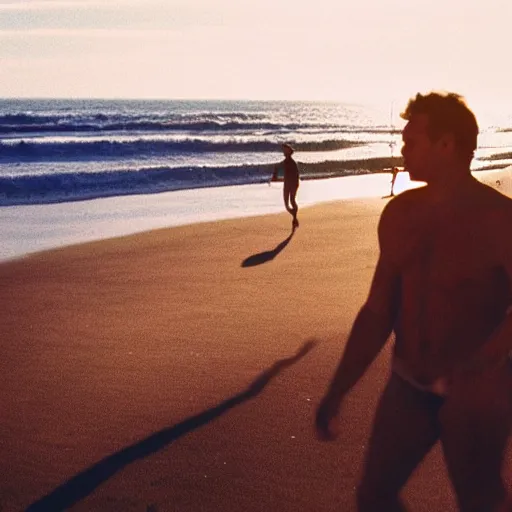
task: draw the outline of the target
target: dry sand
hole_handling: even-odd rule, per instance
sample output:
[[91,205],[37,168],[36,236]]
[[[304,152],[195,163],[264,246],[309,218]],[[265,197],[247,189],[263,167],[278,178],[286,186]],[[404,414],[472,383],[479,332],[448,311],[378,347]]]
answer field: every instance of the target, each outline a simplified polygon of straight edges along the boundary
[[[301,210],[301,226],[290,240],[288,214],[242,219],[160,230],[42,253],[0,266],[1,346],[0,379],[0,511],[72,509],[83,511],[354,511],[354,493],[377,397],[388,374],[389,346],[351,394],[344,410],[341,438],[335,443],[317,442],[312,427],[315,407],[336,365],[355,314],[366,296],[377,256],[376,225],[385,200],[375,199],[330,203]],[[454,500],[438,446],[418,469],[403,493],[412,511],[454,511]],[[320,340],[316,346],[289,360],[311,337]]]

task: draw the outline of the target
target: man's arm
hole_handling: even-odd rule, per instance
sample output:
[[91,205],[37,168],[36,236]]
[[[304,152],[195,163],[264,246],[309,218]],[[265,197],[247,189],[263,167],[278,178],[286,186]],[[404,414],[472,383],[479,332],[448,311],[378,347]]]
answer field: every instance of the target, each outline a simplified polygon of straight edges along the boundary
[[279,163],[277,164],[275,164],[274,167],[273,172],[270,178],[269,183],[275,181],[277,181],[278,177],[279,168],[281,164]]
[[512,314],[509,313],[484,345],[467,361],[463,364],[459,371],[455,373],[455,378],[462,376],[463,377],[482,374],[504,364],[509,358],[512,359]]
[[347,342],[345,350],[333,377],[328,392],[334,397],[341,399],[358,381],[362,377],[366,370],[377,356],[389,337],[393,328],[398,300],[398,291],[399,280],[396,271],[381,257],[378,262],[368,299],[357,315]]
[[357,316],[348,339],[345,350],[332,379],[327,392],[320,405],[317,414],[317,427],[320,437],[327,438],[333,437],[328,424],[336,415],[343,398],[363,375],[385,344],[392,330],[399,304],[400,296],[400,274],[398,266],[391,256],[395,242],[394,209],[388,208],[383,212],[379,226],[379,239],[381,251],[367,300]]
[[[510,307],[508,313],[500,324],[482,347],[467,362],[462,364],[461,373],[467,372],[472,373],[481,373],[500,365],[508,358],[512,351],[512,311]],[[505,271],[508,279],[509,289],[512,293],[512,238],[507,234],[512,224],[512,201],[510,201],[509,205],[498,213],[491,223],[489,229],[489,233],[492,238],[491,242],[494,247],[498,262]]]

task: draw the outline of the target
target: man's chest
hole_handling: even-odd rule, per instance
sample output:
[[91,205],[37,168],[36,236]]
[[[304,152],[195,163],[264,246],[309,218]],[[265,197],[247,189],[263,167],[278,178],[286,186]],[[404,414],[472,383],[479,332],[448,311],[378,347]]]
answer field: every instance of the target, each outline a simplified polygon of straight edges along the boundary
[[468,293],[472,291],[494,286],[499,274],[499,264],[494,247],[489,238],[484,222],[472,216],[466,216],[465,218],[439,219],[427,219],[414,225],[405,225],[402,236],[403,244],[399,254],[403,278],[405,282],[430,288],[435,288],[458,293]]

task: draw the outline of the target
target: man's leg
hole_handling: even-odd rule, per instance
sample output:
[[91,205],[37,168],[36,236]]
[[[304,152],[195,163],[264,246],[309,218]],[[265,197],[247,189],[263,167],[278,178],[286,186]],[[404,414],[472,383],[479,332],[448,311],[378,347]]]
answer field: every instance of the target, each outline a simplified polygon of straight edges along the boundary
[[285,208],[288,212],[292,214],[292,211],[289,204],[290,196],[290,187],[285,184],[284,183],[283,190],[283,197]]
[[425,393],[413,387],[393,373],[380,399],[377,409],[362,478],[358,491],[358,512],[397,512],[406,511],[399,498],[399,493],[413,471],[439,438],[439,425],[436,418],[443,399],[429,393]]
[[296,202],[296,196],[298,188],[299,187],[295,187],[290,190],[290,200],[291,208],[292,206],[291,212],[293,216],[293,223],[294,227],[298,227],[298,221],[297,217],[298,211],[298,206]]
[[512,367],[507,365],[492,371],[453,390],[440,412],[441,429],[441,438],[448,470],[457,495],[461,512],[512,512],[512,498],[507,496],[501,474],[504,456],[512,422]]

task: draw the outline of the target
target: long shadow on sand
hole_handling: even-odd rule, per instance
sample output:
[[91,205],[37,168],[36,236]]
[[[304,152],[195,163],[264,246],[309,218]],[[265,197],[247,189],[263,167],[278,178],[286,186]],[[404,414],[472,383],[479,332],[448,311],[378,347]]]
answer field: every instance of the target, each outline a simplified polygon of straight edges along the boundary
[[259,253],[250,256],[243,261],[241,265],[243,267],[250,267],[262,264],[272,260],[285,248],[293,237],[294,231],[292,231],[288,237],[271,250]]
[[273,365],[258,376],[245,390],[214,407],[187,419],[175,425],[161,430],[140,441],[104,458],[92,466],[79,473],[39,500],[30,505],[26,510],[31,512],[38,511],[58,511],[67,509],[86,497],[108,479],[128,465],[138,460],[157,452],[182,436],[209,423],[234,407],[259,395],[270,381],[282,371],[288,367],[296,363],[315,347],[317,341],[311,340],[305,343],[294,356],[277,361]]

